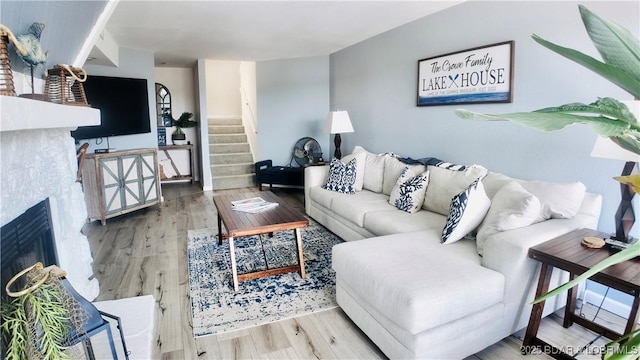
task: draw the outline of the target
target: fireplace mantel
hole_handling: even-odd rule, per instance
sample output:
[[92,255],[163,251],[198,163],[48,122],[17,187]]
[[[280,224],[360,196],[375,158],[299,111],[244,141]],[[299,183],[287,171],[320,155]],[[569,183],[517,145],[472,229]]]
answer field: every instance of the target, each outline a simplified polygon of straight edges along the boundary
[[92,264],[93,260],[87,238],[81,231],[88,217],[82,187],[76,180],[77,169],[76,146],[70,132],[80,126],[100,125],[100,111],[89,107],[70,105],[63,105],[18,97],[0,96],[0,226],[7,224],[36,204],[48,198],[51,211],[51,220],[59,266],[67,272],[67,278],[78,292],[87,299],[92,300],[99,294],[99,284],[93,273]]
[[83,106],[71,105],[63,105],[42,101],[10,96],[0,96],[0,131],[16,131],[42,129],[65,128],[75,129],[79,126],[83,126],[100,125],[100,113],[98,109]]

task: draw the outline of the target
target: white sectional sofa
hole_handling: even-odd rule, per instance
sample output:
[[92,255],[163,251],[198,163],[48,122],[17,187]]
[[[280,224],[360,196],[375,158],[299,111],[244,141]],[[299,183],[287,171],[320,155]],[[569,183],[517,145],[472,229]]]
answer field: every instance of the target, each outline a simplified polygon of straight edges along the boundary
[[[540,265],[527,256],[530,247],[578,228],[596,228],[600,212],[602,197],[587,192],[581,183],[556,183],[517,180],[501,174],[490,172],[480,166],[458,167],[431,160],[425,165],[408,165],[391,154],[373,154],[357,146],[353,153],[343,158],[345,163],[356,158],[356,174],[345,177],[353,182],[353,194],[324,189],[330,170],[326,165],[305,168],[305,206],[307,214],[347,241],[333,248],[332,266],[336,273],[337,302],[345,312],[389,358],[460,359],[482,350],[526,326],[530,313]],[[421,205],[414,213],[400,210],[388,200],[398,196],[399,178],[406,167],[429,178]],[[466,207],[462,214],[449,214],[450,210],[460,206],[446,203],[461,199],[462,192],[467,196]],[[563,296],[546,302],[545,315],[563,306]],[[457,217],[458,225],[444,244],[443,232]],[[567,279],[555,271],[552,286]]]

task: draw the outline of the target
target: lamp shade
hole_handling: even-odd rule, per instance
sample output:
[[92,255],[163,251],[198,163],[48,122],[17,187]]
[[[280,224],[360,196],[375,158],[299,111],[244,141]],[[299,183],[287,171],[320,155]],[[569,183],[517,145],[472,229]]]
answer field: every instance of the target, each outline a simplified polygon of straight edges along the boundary
[[[592,157],[596,157],[608,159],[629,161],[634,162],[640,162],[640,155],[636,154],[621,147],[608,138],[598,136],[594,145],[591,155]],[[620,101],[627,106],[637,119],[640,119],[640,101],[636,100],[629,101]]]
[[329,113],[327,119],[327,131],[331,134],[350,133],[355,132],[352,125],[347,111],[333,111]]
[[595,143],[590,156],[595,157],[609,159],[636,162],[640,162],[640,155],[634,153],[623,148],[608,138],[598,136]]

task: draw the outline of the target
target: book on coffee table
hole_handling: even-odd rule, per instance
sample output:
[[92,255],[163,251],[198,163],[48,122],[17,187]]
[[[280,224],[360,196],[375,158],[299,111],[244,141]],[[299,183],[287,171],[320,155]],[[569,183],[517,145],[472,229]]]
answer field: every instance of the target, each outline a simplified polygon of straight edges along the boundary
[[251,198],[241,200],[232,201],[232,210],[239,211],[249,213],[257,213],[265,210],[270,209],[278,205],[278,203],[274,202],[268,202],[263,199],[259,197],[255,197]]

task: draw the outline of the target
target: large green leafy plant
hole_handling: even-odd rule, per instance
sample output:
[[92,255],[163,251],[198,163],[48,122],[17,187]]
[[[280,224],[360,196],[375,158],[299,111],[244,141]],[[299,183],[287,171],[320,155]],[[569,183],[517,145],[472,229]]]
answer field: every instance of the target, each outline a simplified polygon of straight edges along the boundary
[[[626,105],[613,98],[603,97],[590,104],[574,103],[527,112],[504,114],[484,114],[462,109],[456,110],[456,114],[464,119],[499,121],[512,121],[533,128],[546,131],[558,130],[572,124],[584,124],[590,126],[598,135],[609,138],[623,148],[640,155],[640,123]],[[532,38],[539,44],[593,71],[633,95],[636,99],[640,99],[640,42],[627,30],[619,25],[603,19],[580,4],[579,10],[588,35],[602,57],[603,62],[578,51],[557,45],[533,34]],[[557,295],[577,285],[588,278],[612,265],[640,256],[640,240],[633,245],[611,256],[571,281],[534,300],[535,304]],[[637,359],[640,348],[640,328],[622,338],[607,344],[609,351],[603,352],[602,359]],[[623,344],[615,350],[611,350],[618,343]]]

